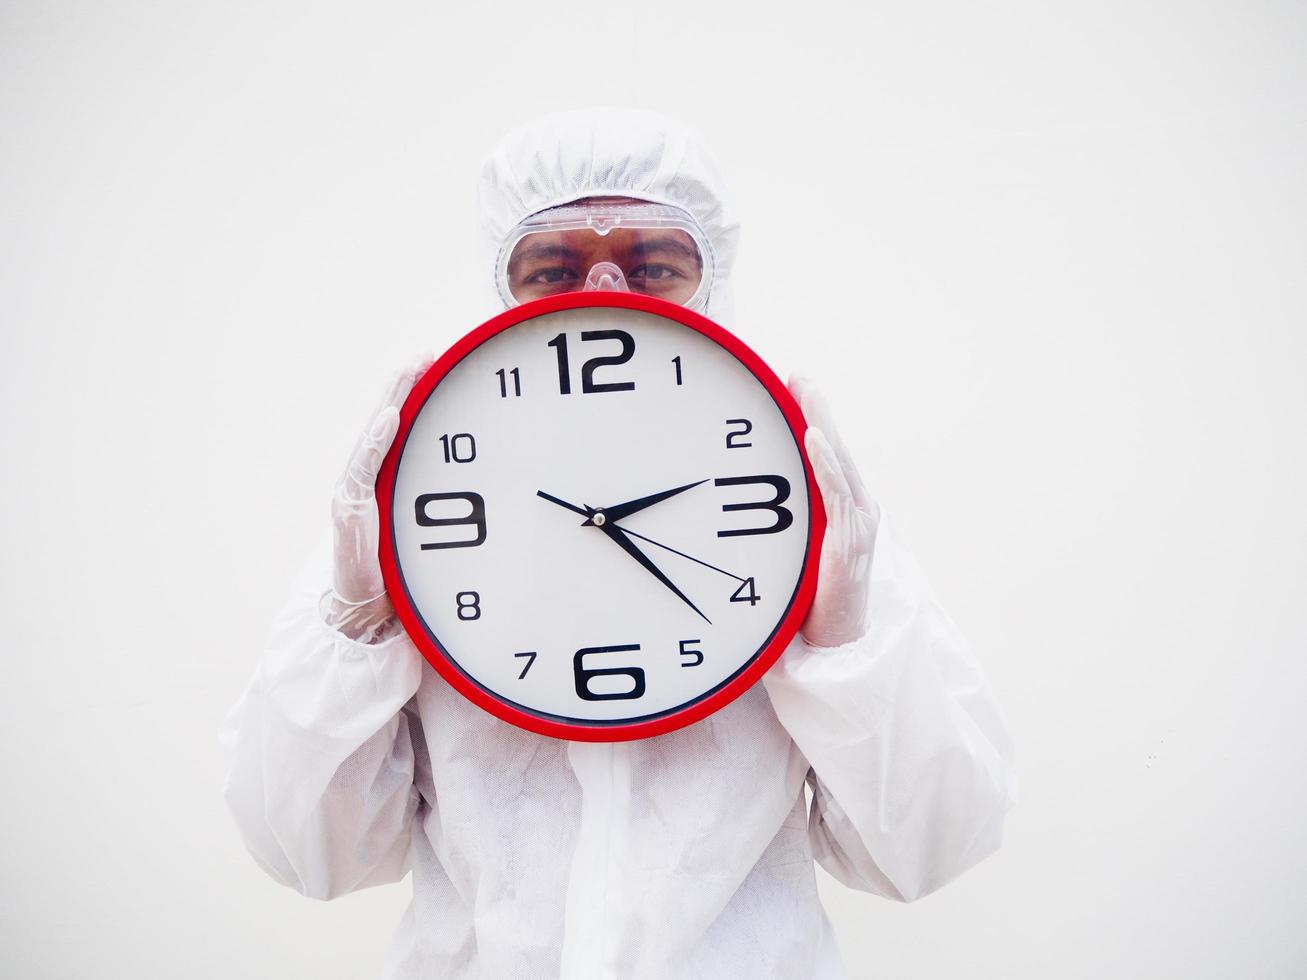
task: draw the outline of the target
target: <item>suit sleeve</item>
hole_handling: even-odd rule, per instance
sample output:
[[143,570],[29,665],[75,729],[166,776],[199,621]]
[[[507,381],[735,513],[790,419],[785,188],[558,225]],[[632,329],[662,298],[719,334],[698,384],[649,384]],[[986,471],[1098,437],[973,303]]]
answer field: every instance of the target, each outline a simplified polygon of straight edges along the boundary
[[999,848],[1005,814],[1017,799],[1012,743],[1005,721],[963,637],[939,605],[910,555],[900,548],[882,514],[870,574],[870,628],[864,637],[838,648],[815,648],[798,635],[763,680],[778,716],[809,763],[808,781],[814,793],[809,828],[815,857],[828,872],[848,886],[907,902],[933,892]]
[[351,640],[325,623],[319,609],[330,582],[330,535],[320,543],[288,602],[273,623],[261,661],[245,691],[224,722],[222,736],[230,760],[224,794],[249,851],[272,878],[308,896],[326,900],[367,886],[399,880],[408,870],[410,828],[420,798],[414,784],[415,738],[420,738],[420,723],[412,700],[421,679],[421,658],[403,633],[373,646]]

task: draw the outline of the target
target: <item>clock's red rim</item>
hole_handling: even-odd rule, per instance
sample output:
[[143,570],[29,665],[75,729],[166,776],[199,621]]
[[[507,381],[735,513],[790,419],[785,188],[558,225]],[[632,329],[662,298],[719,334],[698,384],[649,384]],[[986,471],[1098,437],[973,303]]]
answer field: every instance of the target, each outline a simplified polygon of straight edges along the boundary
[[[510,308],[470,331],[441,355],[416,383],[403,405],[395,438],[378,474],[376,492],[381,528],[379,556],[385,586],[399,617],[413,643],[437,672],[464,697],[501,720],[538,734],[575,741],[623,741],[647,738],[688,726],[720,710],[758,682],[789,645],[807,613],[815,593],[826,521],[824,506],[805,445],[806,422],[793,395],[766,363],[739,338],[707,317],[668,301],[637,294],[599,291],[568,293],[536,300]],[[392,501],[398,462],[414,422],[430,394],[455,365],[486,340],[515,325],[548,313],[595,307],[631,309],[669,318],[712,339],[742,362],[766,388],[788,422],[803,461],[809,496],[809,537],[801,579],[786,614],[763,649],[748,666],[707,696],[683,708],[642,720],[618,724],[553,721],[503,702],[472,681],[432,638],[411,603],[397,560],[392,523]]]

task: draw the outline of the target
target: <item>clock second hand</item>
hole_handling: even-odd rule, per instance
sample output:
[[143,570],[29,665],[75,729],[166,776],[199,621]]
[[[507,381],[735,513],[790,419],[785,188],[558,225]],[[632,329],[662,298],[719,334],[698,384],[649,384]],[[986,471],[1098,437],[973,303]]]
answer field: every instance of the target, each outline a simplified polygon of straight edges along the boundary
[[744,584],[747,579],[723,569],[643,535],[628,528],[619,528],[627,534],[642,540],[723,574]]

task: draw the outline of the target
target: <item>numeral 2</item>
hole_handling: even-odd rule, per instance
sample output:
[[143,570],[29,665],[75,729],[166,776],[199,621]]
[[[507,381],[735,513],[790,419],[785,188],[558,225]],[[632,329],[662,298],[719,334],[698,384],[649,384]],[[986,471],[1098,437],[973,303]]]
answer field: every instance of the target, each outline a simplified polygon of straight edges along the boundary
[[752,429],[752,423],[747,419],[728,419],[725,424],[732,425],[743,425],[742,429],[733,430],[728,432],[726,436],[726,448],[747,448],[752,446],[752,443],[743,441],[736,442],[735,440],[751,433]]

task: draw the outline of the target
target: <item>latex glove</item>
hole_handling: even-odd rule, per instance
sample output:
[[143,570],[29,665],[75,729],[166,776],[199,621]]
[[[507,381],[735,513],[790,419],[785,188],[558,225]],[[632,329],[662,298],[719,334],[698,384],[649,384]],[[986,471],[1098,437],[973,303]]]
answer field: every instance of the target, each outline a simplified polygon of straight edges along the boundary
[[327,623],[352,639],[373,644],[398,633],[400,629],[392,603],[386,593],[378,555],[380,531],[375,489],[378,471],[394,439],[399,424],[400,408],[417,380],[434,361],[427,356],[395,374],[371,422],[357,442],[344,472],[336,485],[332,503],[333,537],[333,588],[324,613]]
[[869,496],[848,451],[837,433],[827,404],[810,379],[794,373],[788,382],[808,424],[804,443],[825,505],[827,524],[820,558],[818,584],[813,603],[801,629],[804,638],[815,647],[835,647],[857,640],[866,633],[870,571],[880,510]]

